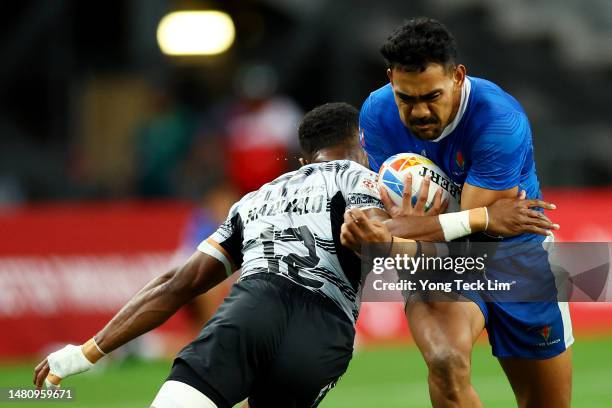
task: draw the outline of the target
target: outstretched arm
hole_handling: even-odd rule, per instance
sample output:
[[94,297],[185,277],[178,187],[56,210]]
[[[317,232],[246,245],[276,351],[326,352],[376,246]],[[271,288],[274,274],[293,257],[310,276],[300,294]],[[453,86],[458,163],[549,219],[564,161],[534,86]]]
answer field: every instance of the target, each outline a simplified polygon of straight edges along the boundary
[[210,255],[198,251],[181,267],[172,270],[154,279],[130,299],[126,304],[98,334],[81,346],[68,346],[50,355],[35,367],[34,382],[39,389],[47,379],[53,385],[58,385],[63,378],[86,370],[107,353],[125,344],[135,338],[159,326],[175,313],[179,308],[224,280],[227,276],[225,264]]
[[107,353],[125,344],[135,338],[161,325],[181,307],[218,284],[227,277],[224,266],[221,262],[207,254],[198,251],[194,253],[182,267],[170,271],[153,280],[133,297],[94,338],[100,349]]

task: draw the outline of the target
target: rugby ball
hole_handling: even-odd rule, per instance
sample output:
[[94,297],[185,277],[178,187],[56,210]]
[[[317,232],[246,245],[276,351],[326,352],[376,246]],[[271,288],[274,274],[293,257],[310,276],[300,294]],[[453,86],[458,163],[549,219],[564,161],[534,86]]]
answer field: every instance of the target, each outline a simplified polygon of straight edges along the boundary
[[431,180],[428,197],[425,209],[429,210],[433,204],[433,199],[435,194],[438,189],[443,189],[442,200],[449,200],[447,212],[455,212],[460,210],[460,202],[461,188],[452,181],[436,164],[426,157],[412,153],[400,153],[388,158],[381,166],[378,175],[378,181],[385,189],[395,204],[401,205],[404,186],[404,179],[409,172],[412,176],[412,189],[411,193],[413,206],[416,202],[422,181],[425,176],[429,175]]

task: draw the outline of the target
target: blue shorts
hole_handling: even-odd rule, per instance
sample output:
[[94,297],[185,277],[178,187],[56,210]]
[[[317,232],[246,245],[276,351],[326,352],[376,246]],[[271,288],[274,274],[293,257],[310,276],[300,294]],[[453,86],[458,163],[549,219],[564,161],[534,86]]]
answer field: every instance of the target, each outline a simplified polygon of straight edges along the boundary
[[[530,359],[547,359],[559,355],[572,345],[574,341],[568,303],[556,301],[557,293],[555,278],[549,263],[547,250],[540,244],[529,244],[528,250],[512,251],[495,255],[504,259],[487,267],[486,271],[487,279],[492,280],[508,281],[512,277],[528,291],[521,292],[521,296],[530,301],[513,301],[508,297],[486,296],[473,292],[463,294],[478,305],[483,314],[493,355],[499,358],[512,357]],[[553,300],[547,301],[540,301],[544,298]]]

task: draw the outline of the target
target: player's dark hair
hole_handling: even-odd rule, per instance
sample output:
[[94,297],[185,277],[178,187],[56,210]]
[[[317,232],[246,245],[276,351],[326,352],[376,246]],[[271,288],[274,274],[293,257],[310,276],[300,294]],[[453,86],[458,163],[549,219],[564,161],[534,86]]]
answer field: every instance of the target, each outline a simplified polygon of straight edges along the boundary
[[302,150],[305,154],[312,155],[321,149],[339,145],[351,141],[355,136],[359,126],[358,120],[359,114],[356,108],[347,103],[339,102],[334,103],[327,103],[317,107],[308,112],[301,121],[298,131],[300,146]]
[[438,63],[449,69],[454,67],[457,57],[457,46],[454,37],[444,25],[435,19],[424,17],[420,17],[407,20],[394,30],[380,50],[390,69],[399,68],[408,72],[423,72],[429,63]]

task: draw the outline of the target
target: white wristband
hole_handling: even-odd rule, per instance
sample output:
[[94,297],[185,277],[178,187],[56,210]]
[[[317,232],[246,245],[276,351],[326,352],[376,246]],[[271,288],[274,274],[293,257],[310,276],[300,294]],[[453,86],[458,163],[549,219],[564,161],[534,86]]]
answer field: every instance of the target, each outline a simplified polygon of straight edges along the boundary
[[63,348],[50,354],[47,358],[50,370],[49,373],[63,379],[72,375],[80,373],[89,370],[93,365],[85,356],[82,350],[81,346],[68,345]]
[[444,235],[445,241],[450,241],[471,234],[471,229],[469,219],[469,210],[459,212],[443,214],[438,216]]

